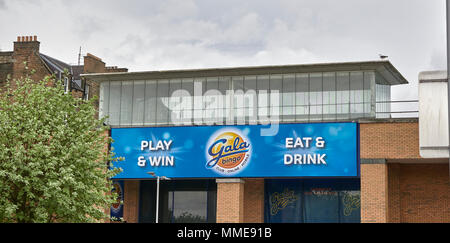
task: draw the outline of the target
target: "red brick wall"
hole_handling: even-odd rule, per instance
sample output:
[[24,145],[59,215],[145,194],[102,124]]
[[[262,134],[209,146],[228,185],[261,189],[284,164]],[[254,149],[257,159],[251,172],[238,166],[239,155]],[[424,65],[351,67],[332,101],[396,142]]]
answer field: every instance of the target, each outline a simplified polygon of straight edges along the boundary
[[418,121],[413,121],[411,122],[374,123],[370,123],[360,124],[360,150],[361,158],[368,158],[372,159],[376,158],[393,159],[416,159],[420,158],[419,149],[419,142]]
[[264,179],[245,179],[244,190],[244,221],[242,222],[249,223],[264,223]]
[[238,223],[243,222],[244,218],[244,183],[240,182],[217,182],[217,202],[216,223]]
[[387,198],[388,193],[387,182],[387,169],[386,164],[362,164],[361,167],[361,223],[382,223],[387,222],[387,209],[388,205]]
[[[361,208],[362,222],[450,222],[449,173],[448,164],[436,164],[419,156],[419,129],[417,120],[408,122],[374,123],[360,124],[361,159],[386,159],[386,164],[361,164]],[[404,163],[394,163],[400,160]]]
[[418,222],[431,223],[450,223],[450,193],[449,168],[448,164],[393,164],[389,166],[390,180],[395,181],[389,186],[393,188],[389,192],[389,222],[395,222],[414,223]]
[[135,181],[128,180],[124,181],[124,201],[123,216],[123,220],[129,223],[137,223],[139,218],[138,210],[139,200],[139,195],[140,191],[139,184],[140,186],[140,181]]

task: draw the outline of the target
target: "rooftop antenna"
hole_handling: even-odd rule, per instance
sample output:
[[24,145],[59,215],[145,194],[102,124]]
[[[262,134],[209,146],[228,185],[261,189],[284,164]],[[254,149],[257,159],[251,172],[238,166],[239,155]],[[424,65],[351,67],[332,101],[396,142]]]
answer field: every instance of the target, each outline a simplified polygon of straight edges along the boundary
[[81,45],[79,49],[78,60],[78,67],[80,65],[81,57]]

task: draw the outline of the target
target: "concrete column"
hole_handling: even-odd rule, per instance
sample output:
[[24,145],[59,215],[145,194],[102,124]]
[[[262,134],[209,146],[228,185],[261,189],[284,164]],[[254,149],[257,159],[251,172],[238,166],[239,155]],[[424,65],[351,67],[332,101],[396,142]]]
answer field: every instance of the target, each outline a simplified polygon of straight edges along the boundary
[[137,223],[139,218],[138,210],[139,206],[139,195],[140,187],[139,189],[140,181],[131,181],[126,180],[125,182],[124,180],[124,199],[123,220],[129,223]]
[[240,179],[216,179],[217,187],[217,202],[216,223],[244,223],[244,180]]

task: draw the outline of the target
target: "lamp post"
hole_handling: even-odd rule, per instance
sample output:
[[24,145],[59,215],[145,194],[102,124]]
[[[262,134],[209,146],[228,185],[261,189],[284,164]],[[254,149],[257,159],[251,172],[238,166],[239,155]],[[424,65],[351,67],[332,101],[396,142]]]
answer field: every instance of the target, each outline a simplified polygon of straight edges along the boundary
[[155,223],[158,223],[159,213],[159,191],[160,179],[165,180],[169,180],[171,179],[164,176],[158,176],[152,171],[149,172],[146,172],[150,175],[156,178],[157,180],[156,200],[156,218]]

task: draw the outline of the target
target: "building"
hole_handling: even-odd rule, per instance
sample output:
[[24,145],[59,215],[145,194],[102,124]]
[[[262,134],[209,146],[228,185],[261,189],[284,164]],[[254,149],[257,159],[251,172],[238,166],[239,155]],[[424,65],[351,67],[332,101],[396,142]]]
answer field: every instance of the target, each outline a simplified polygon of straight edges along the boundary
[[422,157],[419,148],[419,118],[392,118],[390,89],[408,82],[388,60],[378,61],[272,66],[93,74],[80,75],[88,81],[98,83],[100,87],[99,113],[101,117],[108,116],[114,152],[126,160],[113,165],[123,168],[123,172],[112,179],[120,183],[123,194],[123,219],[127,222],[196,222],[442,222],[450,222],[449,173],[448,159]]
[[[67,92],[71,93],[76,97],[87,99],[96,95],[98,96],[98,84],[81,81],[80,74],[93,73],[122,72],[127,72],[127,68],[117,68],[117,66],[107,67],[101,59],[89,53],[83,58],[83,65],[71,65],[57,59],[44,54],[40,52],[40,43],[36,36],[18,36],[17,40],[14,44],[13,51],[0,52],[0,90],[4,85],[8,77],[12,80],[30,75],[33,80],[41,80],[46,76],[53,75],[58,80],[63,80]],[[68,75],[64,75],[66,70]],[[35,71],[32,75],[31,70]]]

